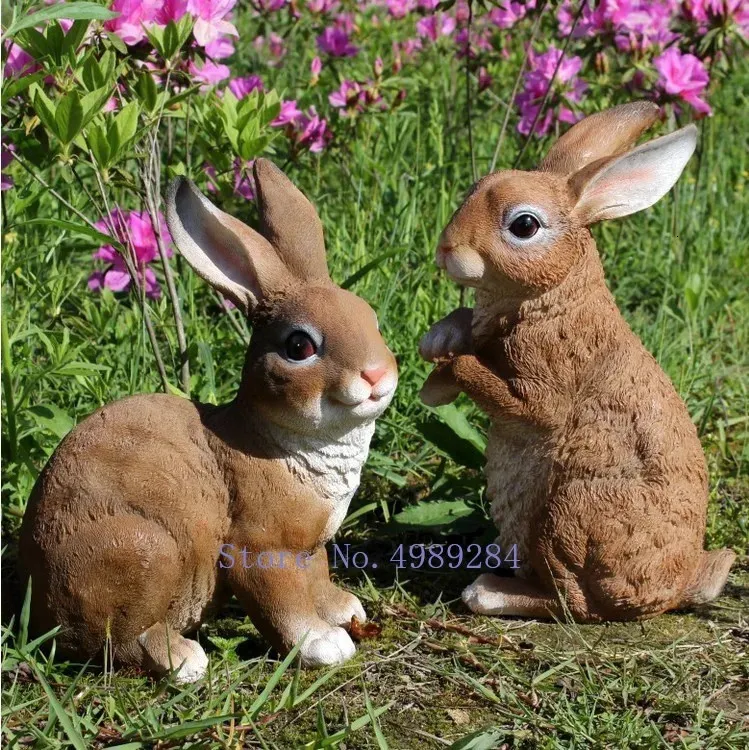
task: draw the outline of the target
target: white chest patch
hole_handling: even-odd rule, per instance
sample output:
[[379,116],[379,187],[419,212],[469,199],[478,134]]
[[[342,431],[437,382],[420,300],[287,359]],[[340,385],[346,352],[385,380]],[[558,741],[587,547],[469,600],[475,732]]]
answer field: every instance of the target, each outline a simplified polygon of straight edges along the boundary
[[375,425],[373,421],[359,426],[344,434],[333,438],[324,435],[316,436],[303,435],[280,428],[271,428],[272,439],[286,454],[285,462],[290,473],[302,484],[311,488],[329,506],[330,514],[322,535],[320,542],[325,543],[335,534],[346,516],[351,499],[359,485],[362,467],[366,460]]

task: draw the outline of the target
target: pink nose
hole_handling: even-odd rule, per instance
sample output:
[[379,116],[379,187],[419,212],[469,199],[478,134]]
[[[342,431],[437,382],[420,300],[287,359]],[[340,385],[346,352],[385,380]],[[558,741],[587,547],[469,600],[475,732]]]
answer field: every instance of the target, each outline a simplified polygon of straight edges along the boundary
[[387,367],[382,366],[380,367],[374,368],[367,370],[361,372],[361,377],[372,386],[377,384],[387,372]]

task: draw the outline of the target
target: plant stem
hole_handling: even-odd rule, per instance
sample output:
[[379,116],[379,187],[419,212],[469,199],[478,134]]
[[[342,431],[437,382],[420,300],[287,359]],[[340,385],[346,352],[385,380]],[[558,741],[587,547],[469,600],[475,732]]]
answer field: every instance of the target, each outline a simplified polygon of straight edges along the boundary
[[0,325],[2,363],[2,380],[4,395],[4,402],[8,428],[8,439],[10,456],[12,460],[17,455],[17,434],[15,400],[11,368],[12,363],[6,315],[3,315]]

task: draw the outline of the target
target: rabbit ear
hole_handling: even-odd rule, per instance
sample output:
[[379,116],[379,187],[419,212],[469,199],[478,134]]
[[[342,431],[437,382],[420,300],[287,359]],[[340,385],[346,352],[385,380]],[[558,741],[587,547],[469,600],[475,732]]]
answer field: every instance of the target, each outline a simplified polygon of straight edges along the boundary
[[196,273],[235,303],[248,315],[262,298],[280,287],[288,276],[288,272],[268,241],[242,222],[221,211],[208,200],[188,178],[178,177],[171,183],[167,196],[167,223],[175,244]]
[[647,208],[664,196],[676,182],[696,148],[697,128],[692,124],[684,128],[645,144],[622,156],[600,160],[584,168],[570,178],[569,184],[572,191],[578,198],[573,214],[581,224],[587,225],[606,219],[622,217]]
[[254,173],[257,189],[257,199],[261,222],[260,230],[274,247],[280,257],[292,273],[303,280],[330,280],[326,259],[322,224],[314,207],[302,193],[279,168],[267,159],[256,159],[254,166]]
[[538,167],[539,171],[553,172],[565,176],[571,175],[591,163],[601,158],[619,155],[630,149],[642,133],[656,121],[661,113],[659,107],[651,102],[641,101],[621,105],[587,117],[574,125],[556,142]]

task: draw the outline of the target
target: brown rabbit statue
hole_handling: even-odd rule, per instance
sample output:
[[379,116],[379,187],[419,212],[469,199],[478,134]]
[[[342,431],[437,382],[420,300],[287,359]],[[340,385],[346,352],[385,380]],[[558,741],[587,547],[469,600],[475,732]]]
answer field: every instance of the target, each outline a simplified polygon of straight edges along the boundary
[[664,372],[625,322],[606,284],[590,225],[646,209],[670,191],[694,151],[697,131],[694,124],[634,148],[636,140],[660,115],[656,104],[641,102],[622,105],[580,120],[556,142],[535,172],[502,171],[478,181],[440,236],[436,264],[459,284],[475,287],[475,308],[460,308],[432,326],[419,345],[422,357],[437,364],[421,390],[426,404],[446,404],[463,391],[490,417],[486,468],[487,492],[501,550],[516,547],[520,566],[514,578],[483,574],[462,593],[466,605],[476,613],[541,617],[570,615],[578,621],[635,620],[714,599],[722,590],[735,555],[731,550],[703,551],[708,488],[704,454],[688,411]]
[[31,621],[37,633],[59,626],[57,648],[74,657],[91,660],[110,647],[116,663],[141,667],[160,675],[173,668],[177,681],[195,681],[206,672],[208,660],[198,641],[187,638],[232,592],[263,635],[284,653],[301,641],[300,656],[307,665],[330,665],[349,659],[356,649],[346,628],[354,617],[366,619],[359,599],[330,582],[325,544],[339,528],[358,483],[377,418],[390,403],[398,380],[395,359],[381,337],[375,312],[360,298],[334,284],[328,274],[321,222],[313,206],[277,167],[259,158],[254,167],[260,222],[259,233],[213,206],[188,179],[178,178],[169,189],[166,218],[176,246],[195,271],[248,315],[253,331],[237,395],[232,402],[215,407],[164,394],[136,395],[104,406],[78,425],[62,442],[42,472],[31,495],[21,531],[21,565],[32,581]]

